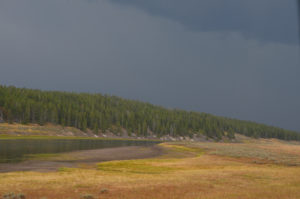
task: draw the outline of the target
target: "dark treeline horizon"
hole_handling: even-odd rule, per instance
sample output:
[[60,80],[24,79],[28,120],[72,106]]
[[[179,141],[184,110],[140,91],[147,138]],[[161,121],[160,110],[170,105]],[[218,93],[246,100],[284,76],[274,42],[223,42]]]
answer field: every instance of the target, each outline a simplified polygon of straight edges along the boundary
[[249,121],[245,121],[216,116],[210,114],[176,109],[169,109],[147,103],[134,100],[129,100],[114,96],[97,94],[54,91],[42,91],[37,89],[17,88],[13,86],[8,86],[0,85],[0,112],[2,112],[5,121],[11,123],[15,122],[24,124],[35,123],[42,125],[49,123],[75,127],[84,131],[90,129],[96,134],[103,132],[110,131],[119,134],[122,128],[126,130],[128,134],[146,137],[154,134],[159,137],[167,135],[174,136],[187,136],[202,135],[219,140],[225,137],[233,139],[237,133],[256,138],[276,138],[284,140],[300,140],[300,133],[280,128],[257,123]]

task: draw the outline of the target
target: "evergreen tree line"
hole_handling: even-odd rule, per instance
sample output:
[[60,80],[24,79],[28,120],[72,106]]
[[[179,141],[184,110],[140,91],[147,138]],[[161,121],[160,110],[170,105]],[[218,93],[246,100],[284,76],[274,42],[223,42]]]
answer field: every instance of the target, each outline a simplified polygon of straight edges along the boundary
[[60,92],[54,91],[43,91],[37,90],[3,86],[0,85],[0,110],[3,114],[4,120],[11,123],[14,122],[26,124],[29,123],[36,123],[42,125],[49,123],[75,127],[85,131],[90,128],[96,134],[101,131],[126,129],[129,135],[133,133],[139,136],[148,136],[151,132],[159,137],[164,135],[179,136],[188,136],[192,137],[194,134],[203,135],[220,140],[224,135],[233,139],[236,132],[251,137],[260,138],[277,138],[285,140],[300,140],[300,134],[296,132],[252,122],[243,121],[210,115],[205,113],[191,112],[173,109],[172,110],[142,102],[123,99],[119,97],[97,94]]

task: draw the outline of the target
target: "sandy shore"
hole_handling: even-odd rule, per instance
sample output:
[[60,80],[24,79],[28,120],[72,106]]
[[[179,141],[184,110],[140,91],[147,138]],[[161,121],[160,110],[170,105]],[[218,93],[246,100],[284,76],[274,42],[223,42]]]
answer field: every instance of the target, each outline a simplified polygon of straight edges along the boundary
[[0,164],[0,172],[29,171],[37,171],[44,172],[55,171],[63,167],[68,167],[72,168],[81,167],[88,167],[92,168],[96,166],[96,163],[100,162],[116,160],[122,160],[139,159],[155,157],[160,155],[163,153],[163,149],[156,145],[147,147],[137,146],[121,147],[113,148],[109,148],[93,150],[75,151],[76,152],[64,153],[60,154],[56,157],[48,158],[45,160],[28,160],[23,162],[17,163],[8,163]]

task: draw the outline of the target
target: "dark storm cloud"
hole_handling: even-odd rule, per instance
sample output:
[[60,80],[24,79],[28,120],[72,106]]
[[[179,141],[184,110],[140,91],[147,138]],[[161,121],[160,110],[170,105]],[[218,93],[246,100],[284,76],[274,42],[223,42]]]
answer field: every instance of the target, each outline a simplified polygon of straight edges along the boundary
[[298,26],[299,40],[299,46],[300,44],[300,0],[297,0],[298,14]]
[[[161,105],[211,113],[231,117],[256,121],[292,129],[300,130],[299,120],[300,104],[300,80],[297,76],[300,72],[296,45],[290,42],[276,42],[272,40],[261,42],[262,38],[254,37],[250,39],[241,32],[233,29],[208,29],[204,31],[189,29],[180,21],[159,15],[151,15],[138,7],[121,5],[102,0],[91,0],[87,1],[79,0],[28,0],[24,1],[12,0],[1,0],[0,5],[0,83],[24,87],[47,89],[108,93],[128,98],[146,101]],[[191,12],[186,4],[187,14]],[[283,36],[282,41],[288,40]],[[287,6],[283,2],[282,7]]]
[[245,37],[250,38],[258,39],[262,41],[271,41],[293,43],[297,43],[297,25],[296,0],[288,0],[284,1],[280,0],[183,0],[110,0],[114,2],[127,5],[132,5],[142,9],[153,15],[162,16],[177,21],[181,23],[190,29],[198,31],[234,31],[241,32]]

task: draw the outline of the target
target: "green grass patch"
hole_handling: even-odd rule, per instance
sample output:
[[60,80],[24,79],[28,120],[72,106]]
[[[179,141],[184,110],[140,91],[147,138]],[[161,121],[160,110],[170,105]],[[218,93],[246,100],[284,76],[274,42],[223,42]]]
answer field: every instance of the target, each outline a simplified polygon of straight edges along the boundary
[[145,160],[135,160],[117,161],[113,161],[101,163],[98,164],[97,167],[99,170],[111,172],[126,173],[150,174],[160,174],[170,172],[175,170],[176,169],[171,167],[160,165],[155,165],[155,163],[157,164],[161,162],[167,162],[170,160],[162,159],[156,159],[154,160],[149,159]]
[[193,147],[189,147],[181,145],[165,144],[163,144],[161,145],[169,148],[175,151],[180,152],[186,152],[193,153],[198,156],[201,156],[204,152],[204,150],[200,148]]

